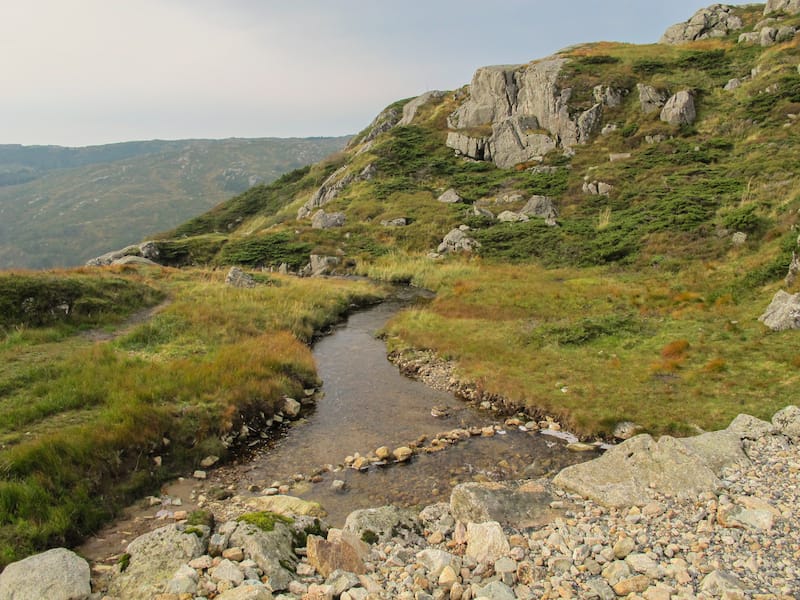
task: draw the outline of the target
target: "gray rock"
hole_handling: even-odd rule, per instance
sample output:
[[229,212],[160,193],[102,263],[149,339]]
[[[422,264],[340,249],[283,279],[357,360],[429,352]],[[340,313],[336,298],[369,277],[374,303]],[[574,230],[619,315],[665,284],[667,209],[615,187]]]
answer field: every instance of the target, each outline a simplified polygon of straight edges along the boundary
[[665,435],[657,442],[649,435],[643,434],[634,437],[611,449],[597,459],[565,468],[554,478],[553,483],[559,487],[576,492],[605,506],[622,507],[649,503],[651,490],[677,495],[691,494],[695,495],[705,491],[714,491],[720,486],[720,482],[712,468],[682,441]]
[[408,225],[408,220],[402,216],[398,218],[390,219],[381,221],[381,225],[385,227],[404,227]]
[[470,482],[458,485],[452,490],[450,498],[450,508],[454,518],[462,522],[480,523],[495,520],[503,525],[512,525],[516,527],[540,527],[564,515],[564,508],[558,509],[551,508],[551,503],[556,499],[549,481],[543,479],[538,481],[496,482]]
[[331,586],[334,597],[338,597],[346,591],[360,585],[360,580],[356,574],[340,570],[335,570],[325,579],[325,585]]
[[328,177],[312,196],[298,211],[297,219],[302,219],[306,218],[312,214],[316,208],[319,208],[332,201],[346,188],[352,184],[361,181],[366,181],[374,177],[376,170],[374,164],[370,163],[358,174],[348,172],[348,165],[341,167]]
[[160,254],[157,245],[154,241],[148,241],[140,244],[128,246],[122,249],[109,252],[98,257],[91,259],[86,262],[86,266],[106,266],[114,264],[137,264],[152,265],[156,264]]
[[328,213],[321,209],[312,216],[312,228],[319,229],[326,229],[340,227],[344,225],[346,218],[344,214],[340,212]]
[[250,524],[240,523],[231,536],[230,545],[244,548],[245,556],[254,561],[268,578],[270,587],[274,590],[284,590],[293,578],[292,574],[284,565],[290,566],[297,563],[297,558],[293,550],[293,532],[289,526],[281,522],[276,522],[272,531],[264,531]]
[[473,205],[473,215],[483,217],[490,219],[494,219],[496,215],[489,210],[485,208]]
[[629,421],[624,421],[616,424],[612,434],[614,438],[621,440],[628,440],[638,433],[643,429],[640,425]]
[[586,584],[593,594],[601,600],[615,600],[617,596],[615,592],[607,582],[599,578],[595,578],[588,580]]
[[445,94],[445,92],[436,90],[432,90],[414,98],[405,104],[403,108],[402,118],[397,123],[398,126],[406,126],[412,123],[417,112],[420,108],[432,100],[442,98]]
[[76,554],[64,548],[55,548],[10,564],[0,574],[0,600],[71,600],[87,598],[91,593],[89,564]]
[[484,67],[477,69],[473,76],[470,86],[470,95],[468,101],[461,105],[448,119],[448,123],[451,128],[477,128],[512,116],[518,91],[517,76],[518,65]]
[[463,199],[454,189],[450,188],[441,194],[437,199],[437,201],[448,204],[459,203],[463,202]]
[[491,148],[488,136],[484,137],[474,137],[463,133],[450,131],[446,139],[446,146],[455,150],[457,154],[465,156],[475,160],[488,161],[492,161]]
[[764,12],[765,15],[778,12],[785,12],[791,15],[800,13],[800,0],[767,0]]
[[495,164],[501,168],[510,168],[518,164],[533,161],[540,161],[549,152],[557,148],[557,142],[549,135],[533,131],[539,129],[538,120],[534,117],[527,117],[517,115],[498,123],[493,124],[491,137],[489,141],[490,154]]
[[458,557],[448,552],[432,548],[428,548],[421,551],[416,554],[417,561],[421,563],[427,570],[430,578],[434,579],[438,579],[443,570],[447,566],[451,566],[457,573],[461,567],[461,559]]
[[360,539],[368,531],[374,533],[380,542],[386,542],[396,535],[401,535],[418,530],[419,524],[416,515],[413,511],[392,506],[385,506],[381,507],[357,510],[350,513],[345,520],[344,531],[352,533]]
[[725,596],[727,592],[740,593],[744,591],[742,584],[736,575],[727,571],[715,570],[704,577],[700,585],[701,591],[714,596]]
[[470,237],[460,229],[453,229],[445,236],[441,244],[438,246],[437,251],[440,254],[459,252],[470,252],[479,247],[480,245],[477,241]]
[[737,433],[726,430],[710,432],[680,440],[695,454],[719,476],[724,468],[739,465],[748,465],[750,462],[743,450],[741,438]]
[[311,276],[320,276],[328,274],[334,270],[340,263],[340,259],[335,256],[331,256],[311,254],[310,259]]
[[234,588],[216,596],[216,600],[273,600],[273,595],[269,589],[262,585],[251,584],[247,584],[242,586]]
[[166,586],[165,592],[168,594],[195,594],[198,586],[199,577],[195,569],[187,565],[183,565],[178,570]]
[[691,125],[696,119],[696,111],[694,102],[694,98],[691,92],[685,90],[679,92],[671,97],[664,106],[661,112],[660,119],[674,126]]
[[727,91],[731,91],[739,88],[743,83],[741,79],[737,78],[731,78],[726,84],[723,89]]
[[238,267],[232,267],[227,274],[225,280],[226,285],[238,288],[252,288],[256,287],[256,283],[252,276],[246,273]]
[[795,442],[800,442],[800,408],[794,405],[790,405],[779,411],[772,417],[772,422],[779,430],[782,434],[788,437]]
[[531,216],[546,219],[556,219],[559,213],[555,207],[553,199],[547,196],[533,195],[519,212],[523,215]]
[[732,421],[725,431],[735,434],[741,439],[755,440],[768,435],[771,435],[777,432],[777,428],[774,424],[746,414],[740,414]]
[[737,231],[732,234],[731,241],[732,245],[737,246],[743,246],[746,242],[748,237],[746,233]]
[[510,547],[507,539],[500,524],[495,521],[480,523],[467,523],[467,544],[465,555],[479,563],[486,561],[494,562],[509,552]]
[[593,88],[593,95],[596,103],[604,105],[610,108],[615,108],[619,106],[623,103],[625,96],[630,92],[627,89],[613,88],[609,86],[599,85]]
[[792,253],[792,259],[788,268],[787,273],[784,279],[784,283],[787,288],[793,287],[797,279],[798,275],[800,275],[800,257],[794,250]]
[[112,578],[109,587],[109,595],[130,598],[148,598],[163,591],[166,584],[181,566],[205,553],[210,532],[206,526],[195,527],[186,533],[186,526],[173,524],[152,531],[133,540],[126,549],[130,557],[126,570]]
[[790,41],[795,37],[796,33],[795,27],[789,26],[783,26],[778,29],[775,38],[776,43],[784,43]]
[[696,40],[724,37],[731,32],[743,28],[743,21],[733,13],[733,7],[720,4],[714,4],[706,8],[697,11],[688,21],[669,27],[660,40],[664,44],[680,44]]
[[659,111],[665,104],[670,94],[664,90],[660,90],[652,86],[643,84],[637,84],[637,89],[639,94],[640,108],[644,114],[650,114]]
[[399,124],[403,116],[403,111],[394,106],[390,106],[383,110],[373,121],[370,125],[363,139],[359,140],[354,140],[360,143],[368,143],[372,141],[382,134],[392,129]]
[[517,597],[512,589],[504,583],[497,581],[493,581],[482,587],[476,586],[476,589],[474,597],[489,600],[515,600]]
[[497,220],[501,222],[510,223],[525,222],[529,220],[527,216],[520,213],[515,212],[506,210],[507,211],[503,211],[497,215]]
[[794,329],[800,329],[800,293],[792,295],[780,289],[774,296],[770,304],[765,311],[759,318],[762,323],[774,331],[784,331]]
[[750,44],[755,44],[759,43],[760,39],[760,32],[746,32],[741,34],[738,38],[738,43],[743,44],[743,43]]
[[759,42],[761,46],[766,47],[770,46],[775,44],[777,40],[778,29],[773,27],[763,27],[759,33]]

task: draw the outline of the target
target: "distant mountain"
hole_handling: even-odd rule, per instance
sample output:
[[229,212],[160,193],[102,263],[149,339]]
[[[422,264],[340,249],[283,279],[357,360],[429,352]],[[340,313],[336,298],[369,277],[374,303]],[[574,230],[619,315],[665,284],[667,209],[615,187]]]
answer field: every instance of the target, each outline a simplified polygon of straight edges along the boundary
[[0,268],[42,268],[79,265],[88,259],[109,249],[140,241],[143,236],[172,227],[255,185],[271,182],[283,173],[317,161],[343,148],[348,137],[319,138],[273,138],[210,140],[143,141],[84,147],[0,145]]

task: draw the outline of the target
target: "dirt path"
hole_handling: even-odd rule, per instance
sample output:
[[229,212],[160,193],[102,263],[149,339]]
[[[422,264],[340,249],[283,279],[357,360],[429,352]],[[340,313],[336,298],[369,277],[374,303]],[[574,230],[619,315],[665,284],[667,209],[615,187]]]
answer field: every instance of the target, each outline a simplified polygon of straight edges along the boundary
[[94,329],[86,331],[81,334],[84,338],[95,342],[112,340],[125,334],[135,327],[149,320],[170,305],[172,301],[169,298],[157,305],[140,310],[134,313],[127,319],[121,323],[113,331],[109,331],[102,329]]

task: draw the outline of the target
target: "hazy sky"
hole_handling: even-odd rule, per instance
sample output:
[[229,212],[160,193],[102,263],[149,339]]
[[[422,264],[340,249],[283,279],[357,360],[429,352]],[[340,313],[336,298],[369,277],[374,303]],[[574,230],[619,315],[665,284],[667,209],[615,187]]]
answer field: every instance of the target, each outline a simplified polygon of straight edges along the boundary
[[469,82],[475,67],[526,62],[578,42],[609,40],[642,43],[655,42],[669,25],[685,20],[711,0],[495,0],[408,0],[404,2],[375,0],[0,0],[0,143],[83,145],[143,139],[337,135],[360,131],[388,103],[432,89],[453,89]]

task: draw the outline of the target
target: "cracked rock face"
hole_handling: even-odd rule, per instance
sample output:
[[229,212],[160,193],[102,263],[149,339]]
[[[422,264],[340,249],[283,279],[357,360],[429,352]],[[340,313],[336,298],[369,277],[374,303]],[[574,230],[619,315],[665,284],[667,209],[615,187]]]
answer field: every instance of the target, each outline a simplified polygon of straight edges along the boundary
[[[603,106],[615,106],[628,91],[599,86],[597,103],[587,110],[575,114],[569,107],[572,89],[559,87],[559,76],[568,59],[561,57],[551,57],[529,65],[496,66],[479,68],[472,79],[469,99],[449,117],[448,123],[452,130],[448,136],[447,145],[461,154],[477,160],[493,161],[500,168],[509,168],[521,163],[540,160],[547,153],[559,147],[567,149],[575,145],[586,143],[599,128],[602,118]],[[485,131],[483,135],[474,133],[476,129]]]
[[785,12],[792,15],[800,13],[800,0],[767,0],[764,13],[766,15],[777,12]]

